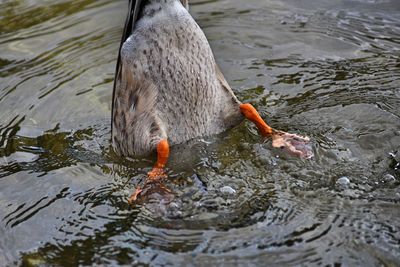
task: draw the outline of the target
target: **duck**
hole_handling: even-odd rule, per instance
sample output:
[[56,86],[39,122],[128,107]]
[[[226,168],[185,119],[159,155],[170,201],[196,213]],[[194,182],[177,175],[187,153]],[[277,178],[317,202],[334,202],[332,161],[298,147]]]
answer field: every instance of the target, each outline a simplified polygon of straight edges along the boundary
[[309,158],[311,151],[307,148],[310,138],[277,130],[268,125],[262,118],[252,104],[241,102],[235,95],[217,64],[213,52],[203,31],[190,14],[188,0],[129,0],[128,14],[126,19],[117,60],[112,100],[111,123],[111,141],[113,150],[121,157],[131,157],[143,155],[156,151],[157,157],[155,165],[148,174],[143,186],[137,186],[128,200],[129,204],[135,202],[146,187],[152,183],[161,181],[167,177],[165,170],[172,145],[184,143],[192,139],[221,133],[236,126],[246,119],[254,123],[262,136],[272,139],[272,146],[285,150],[289,153],[300,157]]

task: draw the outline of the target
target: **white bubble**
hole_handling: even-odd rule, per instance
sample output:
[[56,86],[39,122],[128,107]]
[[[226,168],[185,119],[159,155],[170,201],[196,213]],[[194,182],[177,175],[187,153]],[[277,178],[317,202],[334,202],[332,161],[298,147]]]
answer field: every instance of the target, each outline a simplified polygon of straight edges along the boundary
[[350,183],[350,179],[348,177],[344,176],[342,177],[340,177],[336,182],[336,186],[340,188],[341,189],[345,189],[349,187]]
[[224,186],[219,189],[221,193],[228,194],[230,194],[231,195],[236,193],[236,190],[229,186]]

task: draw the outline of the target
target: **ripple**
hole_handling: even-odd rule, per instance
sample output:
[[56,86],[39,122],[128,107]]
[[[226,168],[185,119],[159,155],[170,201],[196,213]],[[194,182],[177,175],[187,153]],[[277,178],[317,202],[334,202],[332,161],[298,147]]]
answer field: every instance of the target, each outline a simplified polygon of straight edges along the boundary
[[[5,219],[5,225],[10,227],[12,228],[24,222],[35,215],[36,214],[43,209],[44,209],[49,206],[56,201],[61,198],[63,198],[68,195],[68,188],[64,188],[64,189],[60,191],[60,193],[56,195],[56,197],[47,201],[48,197],[44,197],[42,198],[25,209],[21,210],[25,205],[25,204],[21,205],[14,211],[9,214],[8,214],[3,218],[3,222]],[[41,203],[44,202],[46,203]]]
[[19,116],[15,116],[9,123],[5,125],[0,125],[0,133],[1,137],[0,142],[0,156],[4,157],[10,154],[9,148],[10,146],[9,140],[13,137],[14,137],[18,130],[19,126],[20,123],[23,122],[24,118],[19,118]]
[[[0,44],[3,48],[0,54],[1,62],[0,66],[1,72],[0,77],[3,85],[0,89],[0,101],[3,108],[11,111],[1,115],[6,122],[16,115],[30,114],[28,119],[34,121],[34,125],[45,128],[51,128],[70,113],[62,104],[54,108],[48,106],[59,102],[60,93],[54,93],[58,90],[63,90],[67,94],[72,90],[72,97],[93,94],[92,91],[101,88],[105,90],[112,81],[114,67],[112,66],[116,56],[116,51],[120,37],[120,26],[110,26],[111,16],[104,19],[102,25],[98,23],[93,27],[93,17],[100,16],[118,7],[118,3],[84,1],[74,4],[68,2],[45,6],[39,4],[25,7],[26,3],[10,4],[10,8],[16,12],[21,13],[30,27],[22,26],[20,29],[12,29],[12,33],[1,35]],[[100,78],[95,69],[105,65],[110,66],[110,70]],[[31,13],[40,13],[42,9],[47,10],[42,14],[32,17]],[[84,89],[75,84],[87,84]],[[31,21],[36,19],[43,20],[38,23]],[[59,110],[53,113],[46,112],[50,110]],[[2,19],[9,20],[11,17],[7,16]],[[76,83],[78,79],[86,82]],[[99,51],[109,50],[105,54]],[[24,26],[25,21],[19,22]],[[89,64],[80,64],[85,61]],[[14,109],[17,102],[18,108]],[[100,94],[97,90],[95,94]],[[47,20],[46,16],[51,19]],[[47,110],[43,108],[47,106]]]

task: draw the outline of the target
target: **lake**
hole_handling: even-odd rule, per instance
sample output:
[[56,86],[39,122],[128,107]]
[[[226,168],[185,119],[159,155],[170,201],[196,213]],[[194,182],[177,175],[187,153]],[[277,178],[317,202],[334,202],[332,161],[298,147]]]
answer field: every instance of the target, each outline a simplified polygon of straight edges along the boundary
[[128,205],[127,198],[153,165],[155,155],[130,159],[119,159],[110,148],[110,124],[112,89],[118,49],[129,1],[93,0],[50,1],[46,0],[4,0],[0,5],[0,266],[90,266],[94,265],[211,266],[400,266],[400,2],[396,0],[191,0],[190,12],[205,32],[223,73],[241,101],[252,103],[269,124],[278,129],[310,136],[315,157],[310,160],[291,157],[271,147],[271,142],[260,137],[254,125],[247,122],[217,136],[209,136],[172,147],[165,186],[174,193],[167,197],[156,192],[135,206]]

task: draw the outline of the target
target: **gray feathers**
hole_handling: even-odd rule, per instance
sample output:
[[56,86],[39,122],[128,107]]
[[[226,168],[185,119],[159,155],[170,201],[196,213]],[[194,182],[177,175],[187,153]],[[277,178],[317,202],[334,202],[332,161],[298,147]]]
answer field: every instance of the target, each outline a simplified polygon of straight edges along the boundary
[[212,52],[207,40],[202,31],[187,11],[178,0],[152,1],[146,8],[155,7],[154,12],[147,16],[143,15],[137,22],[133,33],[124,43],[121,49],[120,71],[117,75],[113,103],[113,129],[112,133],[113,145],[117,153],[126,156],[146,153],[152,150],[161,139],[167,138],[170,144],[182,143],[192,138],[219,133],[237,124],[243,119],[239,109],[239,102],[216,65]]

